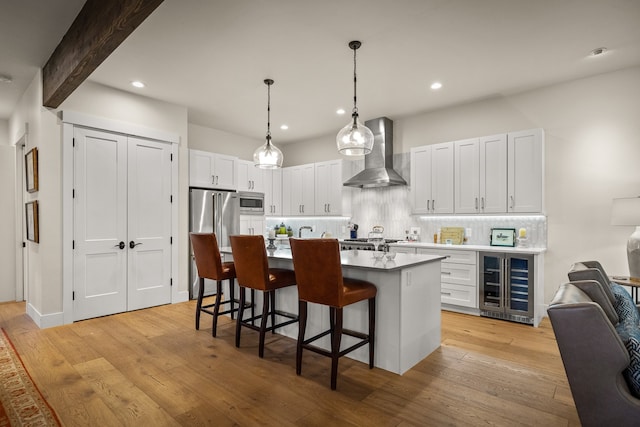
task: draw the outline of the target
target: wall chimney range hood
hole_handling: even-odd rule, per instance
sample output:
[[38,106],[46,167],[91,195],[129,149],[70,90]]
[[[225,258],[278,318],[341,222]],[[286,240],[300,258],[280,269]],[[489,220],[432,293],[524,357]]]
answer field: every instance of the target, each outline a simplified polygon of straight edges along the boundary
[[379,118],[365,121],[365,126],[369,128],[374,134],[374,143],[371,153],[365,156],[365,169],[343,183],[344,186],[348,186],[362,188],[370,188],[391,186],[398,185],[407,185],[406,181],[393,169],[393,121],[386,117]]

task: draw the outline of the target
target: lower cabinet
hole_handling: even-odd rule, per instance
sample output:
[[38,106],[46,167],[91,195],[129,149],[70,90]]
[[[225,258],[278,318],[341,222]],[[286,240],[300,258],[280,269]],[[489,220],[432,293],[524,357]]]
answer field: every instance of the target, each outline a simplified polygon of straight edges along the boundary
[[449,309],[448,305],[473,309],[478,309],[477,251],[442,249],[430,249],[418,248],[416,252],[420,254],[439,255],[447,256],[447,259],[443,260],[441,264],[441,301],[443,309]]

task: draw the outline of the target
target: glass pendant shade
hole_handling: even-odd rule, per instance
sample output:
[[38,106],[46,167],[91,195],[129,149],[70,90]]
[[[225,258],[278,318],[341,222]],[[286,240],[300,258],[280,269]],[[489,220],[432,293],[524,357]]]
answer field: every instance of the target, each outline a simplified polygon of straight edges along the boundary
[[266,142],[256,150],[253,155],[254,165],[259,168],[264,169],[274,169],[281,168],[283,163],[283,155],[282,151],[272,144],[270,130],[270,86],[275,82],[271,79],[265,79],[264,82],[268,88],[267,124],[267,129]]
[[253,155],[253,158],[255,166],[264,169],[274,169],[281,168],[283,163],[283,155],[280,149],[271,143],[271,137],[267,136],[266,142],[256,150]]
[[339,152],[344,155],[351,156],[356,156],[369,154],[372,150],[374,140],[374,136],[371,130],[365,126],[360,122],[357,114],[354,114],[353,120],[340,130],[336,137],[337,147]]
[[349,156],[357,156],[366,155],[371,152],[374,142],[374,136],[371,130],[362,124],[359,119],[357,104],[357,84],[356,61],[356,51],[361,45],[361,41],[351,41],[348,46],[353,50],[354,58],[353,78],[354,86],[354,104],[352,112],[352,120],[344,127],[340,130],[336,137],[336,141],[338,150],[341,154]]

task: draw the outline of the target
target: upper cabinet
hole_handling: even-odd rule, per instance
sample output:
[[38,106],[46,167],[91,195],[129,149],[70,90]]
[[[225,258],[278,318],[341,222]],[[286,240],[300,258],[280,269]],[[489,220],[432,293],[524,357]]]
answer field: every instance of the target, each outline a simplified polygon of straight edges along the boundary
[[275,215],[282,216],[282,169],[269,169],[263,171],[263,176],[265,199],[265,215]]
[[508,146],[508,212],[519,213],[535,213],[544,211],[544,134],[542,129],[525,130],[507,134]]
[[506,213],[507,199],[507,138],[506,133],[492,136],[455,141],[455,213]]
[[347,197],[342,197],[350,190],[343,186],[344,175],[343,171],[344,163],[341,159],[315,163],[315,214],[328,216],[343,215],[348,213],[350,199]]
[[542,129],[529,130],[469,139],[447,143],[411,148],[411,199],[414,214],[454,214],[494,213],[544,213],[544,133]]
[[265,169],[258,168],[252,161],[237,159],[236,162],[236,169],[237,175],[236,182],[238,191],[265,192],[264,181],[264,175]]
[[411,153],[411,187],[410,191],[413,208],[413,213],[436,214],[450,214],[454,212],[454,146],[452,142],[412,148]]
[[315,215],[315,210],[314,206],[315,200],[315,172],[314,163],[297,166],[284,168],[282,170],[282,193],[283,215]]
[[236,157],[197,150],[189,150],[189,186],[194,187],[235,190],[236,188],[236,174],[235,169]]

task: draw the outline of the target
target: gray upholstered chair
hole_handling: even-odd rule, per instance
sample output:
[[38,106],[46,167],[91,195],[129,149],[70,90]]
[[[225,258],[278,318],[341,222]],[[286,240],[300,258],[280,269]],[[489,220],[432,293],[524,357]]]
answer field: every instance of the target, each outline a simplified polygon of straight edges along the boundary
[[630,362],[629,354],[614,326],[618,321],[618,317],[603,287],[598,281],[587,280],[567,283],[560,286],[548,308],[548,312],[560,351],[573,397],[581,422],[585,426],[636,426],[640,424],[640,400],[632,395],[623,374]]

